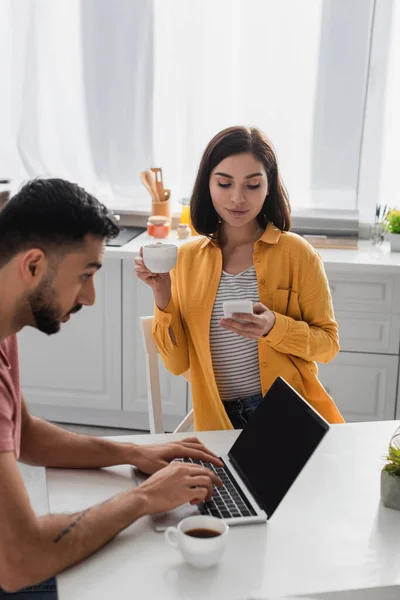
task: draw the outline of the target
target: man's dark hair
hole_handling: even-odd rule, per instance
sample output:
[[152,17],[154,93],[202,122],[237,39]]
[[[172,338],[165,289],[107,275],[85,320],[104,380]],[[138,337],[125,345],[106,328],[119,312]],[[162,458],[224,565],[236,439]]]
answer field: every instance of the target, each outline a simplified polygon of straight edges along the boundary
[[119,232],[119,228],[113,218],[112,213],[94,197],[77,185],[61,179],[35,179],[25,184],[21,189],[4,207],[0,212],[0,268],[9,262],[16,254],[36,247],[42,249],[45,253],[55,251],[64,254],[74,247],[84,244],[85,236],[89,234],[107,239],[115,238]]

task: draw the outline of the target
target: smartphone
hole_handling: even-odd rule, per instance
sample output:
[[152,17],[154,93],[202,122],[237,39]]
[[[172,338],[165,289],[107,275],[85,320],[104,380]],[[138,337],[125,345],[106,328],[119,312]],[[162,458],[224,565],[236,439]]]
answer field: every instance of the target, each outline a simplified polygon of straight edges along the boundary
[[[231,300],[223,302],[223,310],[225,318],[233,318],[232,315],[234,313],[242,313],[253,314],[253,302],[250,300]],[[237,321],[244,322],[239,320]]]

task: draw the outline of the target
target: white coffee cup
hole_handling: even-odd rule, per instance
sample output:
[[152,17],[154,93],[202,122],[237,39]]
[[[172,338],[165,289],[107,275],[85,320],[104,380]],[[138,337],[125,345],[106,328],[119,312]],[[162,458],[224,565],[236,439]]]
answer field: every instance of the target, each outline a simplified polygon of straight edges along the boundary
[[144,264],[152,273],[167,273],[175,266],[177,259],[177,246],[172,244],[151,244],[143,246],[142,252]]
[[[229,526],[221,519],[210,516],[204,516],[198,515],[185,518],[179,523],[177,527],[169,527],[165,532],[165,538],[169,545],[179,549],[184,559],[193,566],[200,568],[206,568],[217,564],[226,549],[229,530]],[[200,530],[217,533],[214,537],[196,537],[193,533]]]

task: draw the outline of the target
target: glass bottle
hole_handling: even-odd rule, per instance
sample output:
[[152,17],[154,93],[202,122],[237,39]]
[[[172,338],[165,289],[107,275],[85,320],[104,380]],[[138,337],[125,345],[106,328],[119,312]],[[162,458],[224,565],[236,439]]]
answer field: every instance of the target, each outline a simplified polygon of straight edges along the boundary
[[182,224],[189,225],[189,226],[191,230],[191,235],[198,235],[193,227],[191,220],[190,211],[190,199],[186,197],[180,200],[182,206],[181,211],[180,223]]
[[180,223],[184,224],[191,225],[190,212],[190,202],[189,198],[182,198],[181,201],[182,209],[181,207],[181,212]]

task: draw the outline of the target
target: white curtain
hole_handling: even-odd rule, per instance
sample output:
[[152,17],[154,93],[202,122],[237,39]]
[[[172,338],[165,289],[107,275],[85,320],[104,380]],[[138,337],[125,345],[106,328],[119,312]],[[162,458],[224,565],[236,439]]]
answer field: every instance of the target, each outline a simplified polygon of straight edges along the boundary
[[16,0],[0,0],[0,70],[3,84],[0,95],[0,176],[21,180],[35,176],[55,175],[77,181],[102,195],[118,194],[120,203],[134,209],[133,198],[142,191],[138,173],[150,165],[152,150],[153,27],[153,3],[145,0]]
[[382,154],[379,201],[383,205],[400,208],[399,176],[400,168],[400,53],[400,3],[396,0],[393,4],[393,13],[391,21],[387,81],[383,114],[382,143]]
[[173,200],[190,194],[200,157],[209,139],[222,128],[234,124],[256,125],[263,129],[273,142],[294,208],[311,207],[356,208],[357,184],[362,133],[373,0],[151,0],[0,0],[0,66],[3,82],[0,98],[0,176],[20,179],[40,175],[56,175],[78,181],[111,203],[113,195],[118,208],[137,208],[147,196],[139,179],[140,170],[155,166],[163,167],[165,186],[171,188]]
[[213,135],[223,128],[234,124],[255,125],[264,130],[275,146],[283,175],[295,209],[305,207],[356,208],[359,159],[362,130],[373,1],[368,0],[200,0],[155,0],[155,59],[154,144],[155,162],[163,164],[179,195],[187,195],[191,189],[202,151]]

